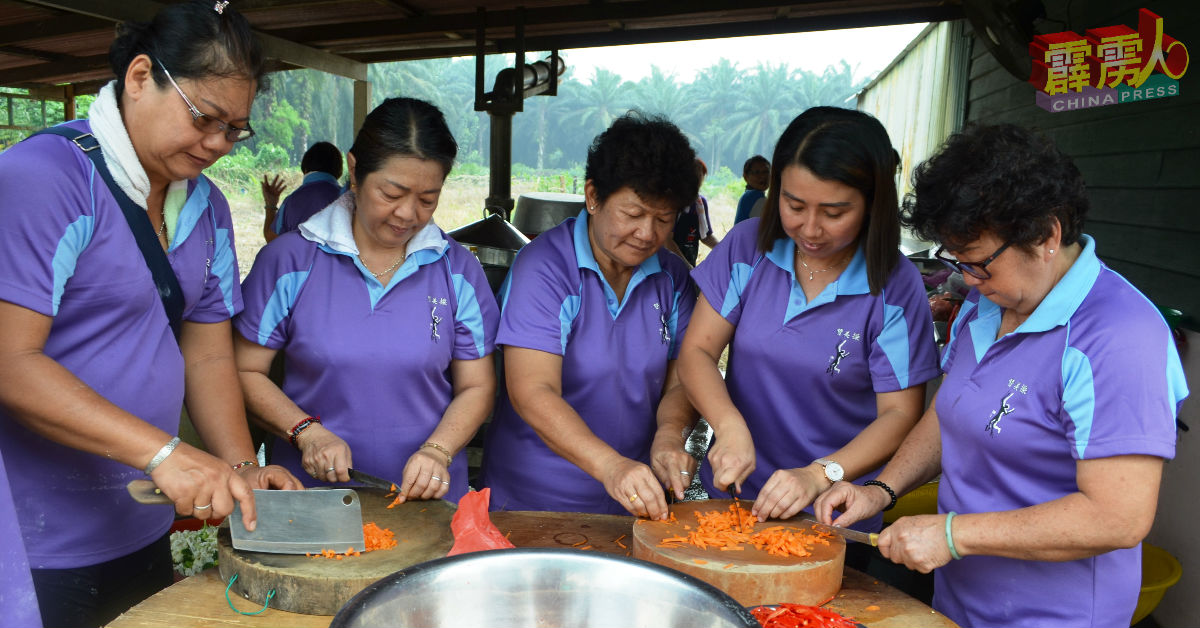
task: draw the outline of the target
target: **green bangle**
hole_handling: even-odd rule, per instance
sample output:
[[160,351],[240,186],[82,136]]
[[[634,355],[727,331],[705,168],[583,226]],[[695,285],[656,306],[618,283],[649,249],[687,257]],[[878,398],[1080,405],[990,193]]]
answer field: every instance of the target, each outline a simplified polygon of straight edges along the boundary
[[953,540],[951,528],[953,519],[957,513],[953,511],[951,511],[947,514],[945,526],[945,536],[949,551],[953,559],[961,561],[962,557],[957,551]]

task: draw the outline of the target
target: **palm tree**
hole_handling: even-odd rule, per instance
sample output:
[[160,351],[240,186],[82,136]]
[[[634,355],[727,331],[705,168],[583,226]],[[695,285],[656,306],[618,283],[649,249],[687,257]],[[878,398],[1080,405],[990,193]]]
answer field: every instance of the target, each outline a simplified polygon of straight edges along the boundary
[[586,84],[568,80],[560,89],[560,93],[568,96],[569,105],[565,121],[574,121],[578,123],[579,135],[586,138],[583,142],[590,142],[591,138],[608,127],[613,120],[627,112],[629,108],[631,85],[614,72],[597,67],[591,80]]
[[715,172],[722,165],[722,152],[726,139],[724,131],[726,123],[733,113],[740,94],[741,72],[735,63],[723,58],[715,64],[698,72],[693,82],[685,87],[692,111],[682,120],[687,128],[705,140],[697,146],[698,153],[707,155],[710,171]]
[[776,140],[788,122],[802,110],[793,90],[792,73],[786,65],[759,64],[752,73],[743,78],[741,91],[742,97],[737,102],[734,113],[730,118],[731,136],[728,146],[743,157],[756,154],[769,154]]

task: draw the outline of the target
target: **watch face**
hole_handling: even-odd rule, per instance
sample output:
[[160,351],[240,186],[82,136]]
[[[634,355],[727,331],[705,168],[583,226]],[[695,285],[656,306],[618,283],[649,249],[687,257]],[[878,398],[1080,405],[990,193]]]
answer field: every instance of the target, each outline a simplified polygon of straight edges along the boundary
[[830,462],[824,466],[826,477],[832,482],[841,481],[844,475],[844,471],[840,464],[834,462]]

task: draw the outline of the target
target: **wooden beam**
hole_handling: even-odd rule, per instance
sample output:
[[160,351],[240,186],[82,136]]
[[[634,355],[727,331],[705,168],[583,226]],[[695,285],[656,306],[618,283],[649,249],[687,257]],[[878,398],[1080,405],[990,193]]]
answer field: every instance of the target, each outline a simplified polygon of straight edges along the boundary
[[110,30],[114,27],[111,21],[83,15],[57,16],[57,17],[29,22],[24,22],[0,26],[0,42],[16,45],[26,41],[76,35],[83,32],[105,30]]
[[[364,64],[269,34],[256,31],[267,57],[357,80],[366,80],[368,70]],[[150,0],[14,0],[21,3],[30,4],[96,18],[106,19],[114,22],[135,21],[150,21],[164,5]]]
[[24,83],[37,82],[46,85],[46,78],[72,75],[100,71],[111,71],[107,54],[88,57],[78,57],[65,61],[24,66],[0,71],[0,85],[16,85]]

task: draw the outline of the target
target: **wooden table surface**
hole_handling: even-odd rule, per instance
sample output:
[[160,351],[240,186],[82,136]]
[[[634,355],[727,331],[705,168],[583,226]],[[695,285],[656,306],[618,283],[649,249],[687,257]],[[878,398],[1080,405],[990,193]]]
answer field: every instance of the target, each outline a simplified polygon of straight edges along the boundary
[[[234,626],[272,628],[281,627],[310,628],[328,628],[332,616],[305,615],[270,609],[259,615],[240,615],[231,610],[225,598],[225,585],[215,568],[181,581],[138,604],[109,624],[110,628],[162,628],[172,626],[192,626],[202,628],[216,628]],[[597,551],[627,555],[633,518],[619,516],[548,512],[493,512],[491,516],[495,524],[517,547],[537,547],[574,548],[584,551]],[[846,567],[841,592],[826,606],[871,628],[954,628],[956,624],[917,600],[856,570]],[[231,598],[234,606],[244,612],[256,612],[260,606],[233,594]]]

